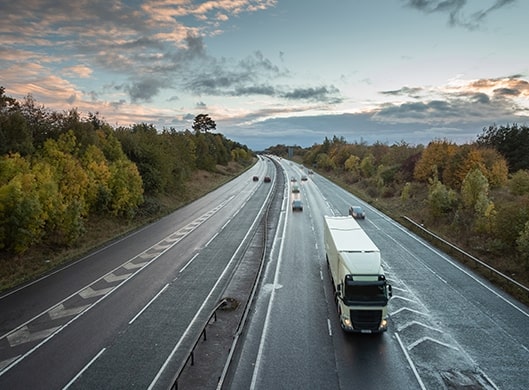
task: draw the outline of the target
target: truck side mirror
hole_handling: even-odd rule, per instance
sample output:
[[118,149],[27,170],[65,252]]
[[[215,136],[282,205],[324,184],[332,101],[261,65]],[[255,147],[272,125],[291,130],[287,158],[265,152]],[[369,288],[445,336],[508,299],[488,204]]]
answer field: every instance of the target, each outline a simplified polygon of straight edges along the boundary
[[388,292],[388,297],[392,297],[392,286],[388,284],[387,286]]

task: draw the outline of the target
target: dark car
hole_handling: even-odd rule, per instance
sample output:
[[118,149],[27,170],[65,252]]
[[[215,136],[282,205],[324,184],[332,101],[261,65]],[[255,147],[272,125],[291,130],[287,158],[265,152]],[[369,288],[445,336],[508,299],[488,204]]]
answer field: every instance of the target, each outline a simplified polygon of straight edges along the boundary
[[301,200],[294,200],[292,203],[292,211],[303,211],[303,205]]
[[307,181],[308,179],[308,177],[304,175],[301,177],[302,182],[303,181]]
[[253,176],[253,181],[258,181],[259,180],[258,176]]
[[292,193],[300,193],[300,189],[299,186],[295,185],[292,188]]
[[349,215],[356,219],[365,219],[365,213],[362,208],[363,207],[357,206],[351,206],[349,210]]
[[264,178],[264,182],[268,183],[271,182],[271,178],[269,176],[265,176]]

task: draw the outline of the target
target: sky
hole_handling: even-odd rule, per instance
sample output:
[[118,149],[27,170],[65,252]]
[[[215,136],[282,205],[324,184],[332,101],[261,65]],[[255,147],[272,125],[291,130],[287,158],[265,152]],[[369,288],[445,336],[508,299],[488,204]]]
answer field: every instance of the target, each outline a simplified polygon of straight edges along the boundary
[[207,114],[216,122],[216,131],[256,151],[280,144],[307,147],[334,136],[342,137],[348,142],[424,145],[433,140],[445,139],[459,144],[473,142],[489,126],[529,125],[529,59],[527,22],[529,0],[214,0],[206,1],[184,0],[1,0],[0,6],[0,83],[7,95],[21,100],[30,95],[38,104],[55,111],[77,110],[83,117],[93,112],[113,127],[143,123],[152,124],[158,129],[190,130],[196,115]]

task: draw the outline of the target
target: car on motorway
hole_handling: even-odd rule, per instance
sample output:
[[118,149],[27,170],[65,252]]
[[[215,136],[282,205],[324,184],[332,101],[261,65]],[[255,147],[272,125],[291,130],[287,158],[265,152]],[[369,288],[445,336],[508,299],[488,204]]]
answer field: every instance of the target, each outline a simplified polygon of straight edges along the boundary
[[271,182],[271,178],[269,176],[265,176],[264,178],[264,182],[268,183]]
[[259,180],[258,176],[253,176],[253,181],[258,181]]
[[351,206],[349,209],[349,215],[356,219],[365,219],[365,213],[361,206]]
[[300,189],[299,186],[295,185],[292,188],[292,193],[300,193]]
[[308,177],[304,175],[301,177],[301,181],[307,181],[308,179]]
[[292,210],[293,212],[298,211],[303,211],[303,204],[301,200],[297,199],[292,201]]
[[292,177],[291,180],[291,182],[297,182],[297,179],[294,177]]

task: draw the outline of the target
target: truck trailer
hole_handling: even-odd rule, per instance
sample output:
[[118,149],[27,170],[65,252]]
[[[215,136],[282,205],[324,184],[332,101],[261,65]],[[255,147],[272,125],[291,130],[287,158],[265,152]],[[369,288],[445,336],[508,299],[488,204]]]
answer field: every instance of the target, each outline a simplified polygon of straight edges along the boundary
[[381,263],[380,251],[353,217],[338,217],[324,216],[324,237],[327,263],[329,267],[333,285],[335,301],[337,308],[342,329],[348,332],[373,333],[379,333],[387,330],[387,306],[392,293],[391,285],[387,283]]

